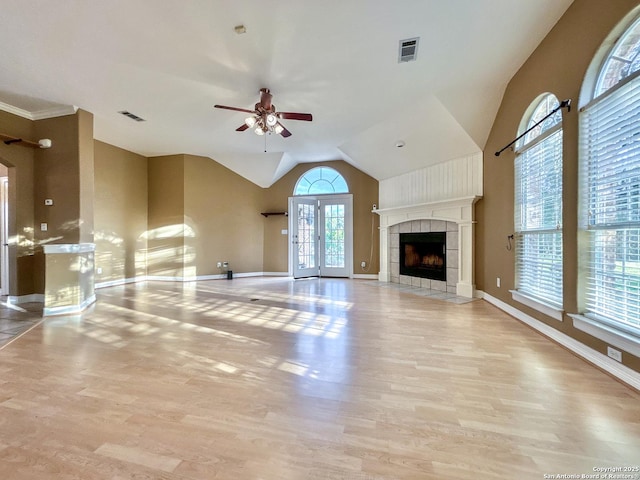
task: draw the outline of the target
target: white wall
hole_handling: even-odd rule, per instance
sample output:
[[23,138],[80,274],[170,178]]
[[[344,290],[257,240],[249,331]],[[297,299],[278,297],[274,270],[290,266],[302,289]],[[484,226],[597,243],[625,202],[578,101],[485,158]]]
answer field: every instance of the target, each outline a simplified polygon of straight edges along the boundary
[[483,160],[482,151],[472,155],[452,160],[384,180],[379,182],[379,208],[390,208],[420,204],[483,195]]

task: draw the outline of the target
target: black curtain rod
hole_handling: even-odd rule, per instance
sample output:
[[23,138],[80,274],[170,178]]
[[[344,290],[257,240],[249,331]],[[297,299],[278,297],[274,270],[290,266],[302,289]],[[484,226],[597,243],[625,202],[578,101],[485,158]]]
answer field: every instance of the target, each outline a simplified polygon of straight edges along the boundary
[[495,152],[495,156],[499,156],[505,150],[513,145],[519,140],[547,119],[552,116],[558,111],[563,108],[567,107],[567,112],[570,112],[571,108],[571,99],[567,99],[562,101],[558,107],[557,107],[547,115],[537,122],[532,126],[511,142],[500,150]]

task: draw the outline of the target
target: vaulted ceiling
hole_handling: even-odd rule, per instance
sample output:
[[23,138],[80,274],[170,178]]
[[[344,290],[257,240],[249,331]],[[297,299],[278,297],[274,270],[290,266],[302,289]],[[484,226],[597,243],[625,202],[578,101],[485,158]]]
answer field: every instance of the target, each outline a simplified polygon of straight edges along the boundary
[[[269,186],[298,163],[342,159],[380,180],[482,150],[508,81],[567,9],[573,0],[334,0],[321,1],[207,0],[62,0],[25,0],[3,3],[0,36],[0,101],[7,108],[35,118],[75,106],[94,113],[94,138],[147,156],[186,153],[210,157],[262,187]],[[247,114],[213,108],[214,103],[253,109],[262,87],[270,88],[278,111],[313,113],[313,122],[281,120],[293,134],[289,139],[277,135],[257,136],[251,130],[236,132]],[[420,37],[416,61],[398,62],[399,40]],[[118,113],[125,110],[146,119],[138,123]],[[238,35],[233,27],[244,24],[246,32]]]

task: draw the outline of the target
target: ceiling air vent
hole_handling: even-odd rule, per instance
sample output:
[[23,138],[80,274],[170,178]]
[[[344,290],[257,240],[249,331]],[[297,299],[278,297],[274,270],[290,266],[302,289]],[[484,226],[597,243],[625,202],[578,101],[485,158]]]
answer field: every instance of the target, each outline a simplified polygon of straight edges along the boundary
[[414,38],[407,39],[399,41],[399,55],[398,62],[400,63],[412,61],[416,60],[419,41],[419,36]]
[[119,113],[129,118],[138,122],[142,122],[146,120],[130,112],[126,111],[120,111],[117,113]]

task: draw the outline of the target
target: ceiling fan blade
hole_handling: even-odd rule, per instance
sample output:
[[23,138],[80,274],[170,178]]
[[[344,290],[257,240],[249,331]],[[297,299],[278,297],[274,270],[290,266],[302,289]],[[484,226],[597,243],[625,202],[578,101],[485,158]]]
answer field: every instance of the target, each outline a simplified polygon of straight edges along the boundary
[[236,131],[241,132],[247,130],[249,128],[248,125],[244,124],[242,125],[236,129]]
[[261,89],[260,90],[260,104],[264,110],[269,111],[271,110],[271,104],[272,96],[268,88],[263,88]]
[[229,110],[243,112],[254,114],[257,113],[253,110],[251,110],[240,108],[227,106],[221,105],[214,105],[214,108],[226,109]]
[[283,125],[278,122],[278,126],[279,124],[281,126],[283,130],[280,133],[282,137],[286,138],[291,136],[292,134],[291,132],[286,129]]
[[312,121],[312,114],[305,113],[285,112],[278,112],[277,115],[279,118],[291,120]]

